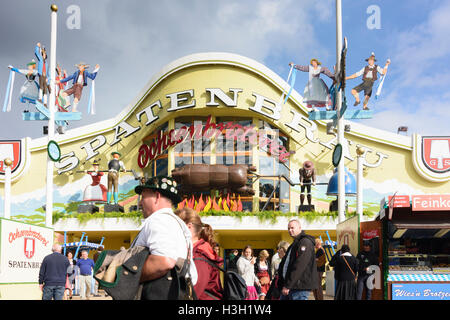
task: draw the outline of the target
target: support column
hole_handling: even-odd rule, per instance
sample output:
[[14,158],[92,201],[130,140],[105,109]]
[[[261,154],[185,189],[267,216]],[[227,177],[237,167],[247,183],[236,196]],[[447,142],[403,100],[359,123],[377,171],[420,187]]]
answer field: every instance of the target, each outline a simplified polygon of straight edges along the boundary
[[3,217],[7,219],[10,219],[11,215],[10,206],[11,208],[11,169],[13,162],[10,158],[6,158],[3,163],[4,163],[5,168],[4,191],[4,210]]

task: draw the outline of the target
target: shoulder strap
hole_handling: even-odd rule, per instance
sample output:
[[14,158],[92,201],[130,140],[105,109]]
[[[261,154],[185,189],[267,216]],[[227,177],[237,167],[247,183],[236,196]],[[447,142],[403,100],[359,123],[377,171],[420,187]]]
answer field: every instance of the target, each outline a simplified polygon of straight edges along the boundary
[[356,276],[354,272],[350,266],[345,258],[345,256],[342,256],[342,257],[350,270],[354,277],[356,278]]
[[209,259],[199,258],[195,258],[192,260],[197,261],[195,260],[199,261],[203,261],[206,262],[212,266],[216,268],[222,272],[225,273],[226,271],[210,260]]
[[[165,214],[166,214],[170,216],[174,219],[176,220],[180,227],[182,231],[184,237],[184,231],[183,227],[178,219],[174,216],[167,212],[159,212]],[[185,237],[186,242],[188,251],[186,260],[190,260],[191,247],[189,242],[187,238]]]
[[130,246],[130,248],[134,247],[140,234],[142,231],[142,229],[141,229],[134,239]]

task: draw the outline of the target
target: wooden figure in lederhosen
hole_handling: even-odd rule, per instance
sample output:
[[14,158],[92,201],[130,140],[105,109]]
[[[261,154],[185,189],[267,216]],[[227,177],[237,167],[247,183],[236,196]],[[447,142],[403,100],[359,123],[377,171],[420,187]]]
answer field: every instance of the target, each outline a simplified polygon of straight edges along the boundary
[[[111,200],[111,196],[113,193],[114,200],[114,204],[118,204],[118,192],[119,170],[126,170],[123,162],[119,160],[122,155],[118,152],[115,151],[111,153],[113,158],[108,163],[108,177],[107,175],[108,184],[107,201],[109,204]],[[114,188],[114,193],[113,191]]]
[[300,182],[301,188],[300,202],[300,206],[302,206],[305,198],[305,194],[304,193],[306,188],[307,194],[307,199],[309,207],[312,204],[311,185],[315,185],[316,181],[315,171],[314,164],[310,161],[306,161],[303,163],[303,167],[299,169]]
[[373,86],[378,77],[378,73],[382,75],[386,73],[388,65],[390,64],[390,60],[388,59],[384,68],[382,68],[376,64],[375,54],[373,52],[369,58],[365,59],[368,63],[368,65],[364,67],[359,71],[350,76],[346,77],[346,80],[353,79],[363,75],[363,82],[357,86],[352,89],[351,93],[355,97],[355,101],[354,106],[356,106],[360,103],[359,92],[364,90],[364,95],[363,110],[369,110],[367,105],[372,93]]

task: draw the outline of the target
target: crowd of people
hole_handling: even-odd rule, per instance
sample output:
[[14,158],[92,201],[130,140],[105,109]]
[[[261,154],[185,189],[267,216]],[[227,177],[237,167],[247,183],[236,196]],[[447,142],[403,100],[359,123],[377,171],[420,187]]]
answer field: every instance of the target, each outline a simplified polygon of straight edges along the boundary
[[103,249],[99,248],[93,259],[88,258],[88,250],[82,250],[78,259],[74,260],[72,251],[68,251],[66,256],[62,254],[62,246],[56,242],[52,247],[52,254],[45,257],[41,265],[39,273],[39,285],[43,294],[42,297],[43,300],[69,300],[73,298],[76,285],[78,283],[79,290],[78,294],[82,300],[89,299],[93,290],[94,296],[98,296],[98,284],[96,283],[94,288],[91,287],[93,280],[92,276],[95,264],[95,259]]
[[[191,208],[173,209],[182,199],[177,193],[175,181],[170,177],[153,177],[135,188],[135,192],[141,195],[140,205],[143,211],[144,225],[131,246],[142,246],[148,248],[149,254],[141,268],[139,281],[142,287],[141,299],[171,300],[180,298],[180,292],[172,290],[181,286],[173,282],[181,279],[187,279],[182,286],[185,290],[184,298],[204,300],[224,300],[224,285],[220,272],[235,272],[242,278],[246,287],[245,300],[308,300],[312,292],[316,300],[324,300],[322,283],[327,259],[321,240],[306,234],[297,218],[290,220],[287,227],[292,243],[280,241],[272,258],[267,249],[260,250],[256,257],[252,248],[249,244],[240,251],[234,248],[225,259],[220,256],[220,247],[214,238],[214,232],[210,225],[203,223],[199,214]],[[89,299],[94,261],[88,257],[88,252],[84,250],[75,264],[70,252],[67,258],[61,254],[61,245],[54,245],[52,254],[44,258],[39,276],[39,283],[43,291],[43,299],[62,299],[64,292],[67,297],[72,297],[74,275],[77,275],[81,286],[81,299]],[[334,268],[336,281],[335,300],[350,300],[361,299],[364,286],[366,289],[366,299],[371,299],[371,290],[367,286],[367,280],[370,275],[369,266],[378,263],[377,258],[371,251],[368,242],[356,258],[352,255],[348,246],[344,245],[329,261],[329,265]],[[181,269],[186,271],[180,276]]]

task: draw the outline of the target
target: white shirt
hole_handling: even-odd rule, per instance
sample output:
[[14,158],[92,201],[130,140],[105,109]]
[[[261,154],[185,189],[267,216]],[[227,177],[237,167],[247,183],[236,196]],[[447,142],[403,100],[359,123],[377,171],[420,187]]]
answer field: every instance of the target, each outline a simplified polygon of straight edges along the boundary
[[186,259],[187,255],[187,247],[189,242],[191,250],[190,274],[191,276],[192,282],[195,286],[198,277],[193,258],[191,234],[185,223],[178,217],[174,214],[172,208],[164,208],[154,212],[154,213],[145,219],[143,227],[135,243],[136,246],[143,246],[148,247],[151,254],[155,255],[168,257],[175,260],[179,258]]
[[77,81],[78,84],[83,84],[83,79],[84,81],[83,77],[83,73],[81,72],[80,71]]
[[238,259],[237,264],[238,273],[242,276],[242,277],[245,281],[247,286],[254,286],[255,282],[259,284],[259,281],[255,274],[254,269],[254,264],[251,264],[250,260],[249,260],[243,256],[242,256]]
[[[366,79],[367,78],[371,79],[372,77],[372,69],[376,66],[374,65],[373,67],[369,66],[369,69],[366,75]],[[365,68],[364,66],[360,71],[355,74],[358,76],[359,76],[363,75]],[[383,73],[383,68],[382,68],[379,66],[377,66],[377,72],[381,74]]]
[[[126,169],[123,162],[119,160],[119,165],[121,169],[125,171]],[[114,169],[109,169],[109,172],[118,172]],[[110,160],[110,163],[112,160],[116,160],[114,159]]]

